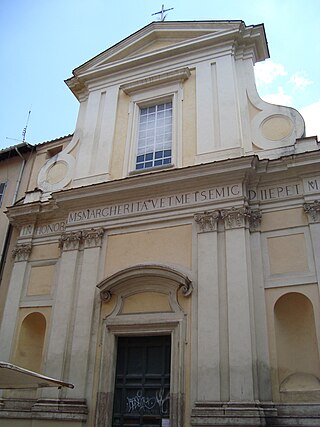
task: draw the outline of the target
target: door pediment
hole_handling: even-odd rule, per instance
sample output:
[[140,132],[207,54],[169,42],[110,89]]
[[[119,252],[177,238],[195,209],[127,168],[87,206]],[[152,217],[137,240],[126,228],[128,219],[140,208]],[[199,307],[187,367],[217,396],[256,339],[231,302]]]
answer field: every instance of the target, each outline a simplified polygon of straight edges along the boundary
[[125,297],[140,292],[144,292],[148,291],[153,292],[166,292],[164,293],[176,292],[181,289],[182,294],[185,296],[191,295],[193,288],[191,281],[185,274],[171,267],[155,264],[144,264],[127,268],[114,274],[100,282],[97,286],[100,291],[100,296],[102,301],[107,302],[112,298],[112,295],[121,295]]

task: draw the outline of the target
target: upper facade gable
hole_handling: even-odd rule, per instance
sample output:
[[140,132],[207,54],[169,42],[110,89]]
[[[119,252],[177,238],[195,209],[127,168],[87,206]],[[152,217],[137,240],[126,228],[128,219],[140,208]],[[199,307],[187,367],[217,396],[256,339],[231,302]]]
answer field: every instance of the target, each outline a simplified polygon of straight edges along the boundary
[[261,158],[277,158],[285,155],[318,149],[316,141],[298,141],[304,134],[304,120],[293,108],[268,104],[260,98],[256,88],[253,64],[268,57],[268,49],[263,25],[246,26],[243,21],[202,21],[198,22],[156,22],[150,24],[74,70],[67,84],[80,101],[80,105],[76,128],[70,143],[54,156],[47,159],[37,174],[37,187],[43,194],[28,195],[27,203],[38,197],[45,202],[53,193],[61,190],[132,177],[139,174],[157,173],[164,169],[185,169],[189,166],[232,158],[257,155]]
[[153,22],[75,69],[72,77],[65,81],[77,98],[86,85],[92,80],[131,68],[175,55],[187,53],[211,46],[220,46],[224,44],[236,44],[238,48],[250,45],[254,52],[254,61],[261,61],[269,56],[263,25],[247,26],[241,21],[212,21],[190,22],[170,22]]

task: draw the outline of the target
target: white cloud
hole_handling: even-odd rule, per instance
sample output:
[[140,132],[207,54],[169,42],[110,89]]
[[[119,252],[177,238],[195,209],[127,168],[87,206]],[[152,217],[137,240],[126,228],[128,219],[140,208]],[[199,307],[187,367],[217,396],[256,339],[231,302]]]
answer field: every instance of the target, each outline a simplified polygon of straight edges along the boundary
[[294,73],[292,76],[291,75],[289,82],[294,85],[294,89],[298,90],[302,90],[306,88],[308,86],[313,84],[314,82],[310,80],[306,77],[306,73],[302,71]]
[[319,100],[311,104],[304,107],[299,110],[303,117],[305,121],[306,127],[306,136],[316,136],[320,137],[320,98]]
[[284,93],[284,90],[282,86],[278,86],[278,91],[275,93],[270,93],[260,97],[265,101],[269,103],[278,105],[291,106],[293,102],[293,97]]
[[257,86],[265,84],[271,84],[277,77],[282,76],[286,76],[287,72],[282,64],[277,64],[270,59],[263,62],[256,63],[254,67]]

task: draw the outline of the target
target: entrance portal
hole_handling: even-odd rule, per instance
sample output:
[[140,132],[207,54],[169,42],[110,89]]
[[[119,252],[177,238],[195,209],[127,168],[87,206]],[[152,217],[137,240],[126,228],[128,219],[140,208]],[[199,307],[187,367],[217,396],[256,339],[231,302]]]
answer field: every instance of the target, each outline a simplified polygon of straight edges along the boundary
[[170,410],[170,384],[171,336],[146,336],[142,337],[118,337],[118,344],[114,399],[113,412],[113,427],[124,426],[136,427],[169,426]]

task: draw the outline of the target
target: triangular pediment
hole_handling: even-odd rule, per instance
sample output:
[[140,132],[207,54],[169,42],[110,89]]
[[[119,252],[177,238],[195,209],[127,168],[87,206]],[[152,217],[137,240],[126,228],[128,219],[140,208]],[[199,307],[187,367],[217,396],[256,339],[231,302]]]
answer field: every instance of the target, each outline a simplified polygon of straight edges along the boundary
[[75,73],[79,75],[106,67],[117,62],[128,60],[141,56],[145,56],[165,50],[170,47],[178,46],[177,48],[187,43],[200,41],[207,37],[221,35],[240,29],[241,21],[226,22],[224,21],[205,21],[203,22],[156,22],[152,23],[135,33],[103,52],[76,69]]
[[243,21],[193,21],[179,22],[169,21],[167,22],[154,22],[139,30],[80,66],[73,71],[73,77],[65,81],[78,99],[86,96],[88,82],[113,75],[118,72],[124,72],[162,60],[185,54],[189,55],[202,49],[226,46],[230,49],[236,44],[250,47],[255,46],[257,60],[265,59],[269,55],[263,25],[253,26],[246,26]]

